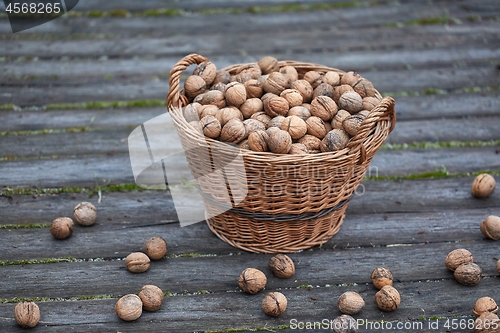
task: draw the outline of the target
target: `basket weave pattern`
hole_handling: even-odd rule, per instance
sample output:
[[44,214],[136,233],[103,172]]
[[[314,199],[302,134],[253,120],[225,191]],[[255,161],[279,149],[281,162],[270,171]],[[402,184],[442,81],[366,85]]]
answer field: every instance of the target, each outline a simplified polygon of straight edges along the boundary
[[[193,176],[199,180],[199,187],[206,197],[205,204],[208,215],[213,217],[206,220],[210,228],[220,238],[233,246],[252,252],[279,253],[297,251],[322,244],[337,233],[343,221],[348,202],[364,176],[373,157],[395,125],[394,100],[390,97],[383,98],[377,93],[381,101],[363,121],[356,135],[351,138],[345,149],[335,152],[299,155],[279,155],[267,152],[260,153],[248,150],[240,150],[231,145],[207,138],[200,134],[184,119],[181,108],[190,103],[180,90],[180,75],[190,65],[208,61],[205,57],[193,54],[182,58],[173,68],[170,75],[170,89],[167,99],[167,106],[178,131]],[[215,165],[207,166],[205,161],[194,148],[203,146],[216,155],[207,157],[221,164],[229,163],[238,153],[243,158],[246,174],[238,174],[238,170],[226,171],[226,180],[222,182],[220,177],[207,177],[207,171]],[[231,191],[227,180],[243,182],[248,189],[248,193],[243,201],[233,205],[233,209],[215,215],[219,209],[217,201]],[[279,66],[294,66],[301,77],[308,71],[314,70],[319,72],[336,71],[342,76],[344,72],[337,69],[314,64],[291,61],[280,61]],[[245,65],[232,65],[224,69],[235,75]]]

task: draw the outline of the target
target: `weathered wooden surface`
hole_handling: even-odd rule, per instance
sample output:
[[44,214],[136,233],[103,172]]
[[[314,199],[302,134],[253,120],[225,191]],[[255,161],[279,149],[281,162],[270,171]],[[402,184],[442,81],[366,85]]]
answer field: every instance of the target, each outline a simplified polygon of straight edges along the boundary
[[[35,332],[146,332],[258,331],[297,332],[292,323],[331,320],[340,314],[336,305],[339,294],[352,289],[364,296],[366,307],[354,317],[378,324],[383,320],[412,326],[379,330],[361,325],[360,332],[456,332],[443,327],[448,319],[473,320],[471,311],[476,299],[486,295],[496,298],[500,289],[494,258],[500,257],[497,242],[485,239],[478,225],[488,215],[500,215],[500,191],[483,201],[470,196],[471,174],[485,169],[498,176],[500,169],[499,27],[500,6],[496,0],[426,1],[385,1],[348,3],[339,0],[322,2],[323,10],[313,10],[319,1],[302,2],[302,9],[289,0],[263,1],[103,1],[85,0],[74,9],[82,16],[65,17],[19,34],[11,34],[6,17],[0,18],[0,261],[0,332],[23,332],[13,321],[13,309],[18,299],[36,299],[43,316]],[[135,127],[167,111],[161,106],[110,107],[99,102],[149,100],[156,106],[168,92],[168,72],[179,58],[192,51],[208,56],[219,67],[256,60],[267,53],[285,59],[319,63],[345,70],[356,70],[374,83],[378,91],[395,96],[398,124],[374,159],[368,175],[403,179],[397,180],[364,180],[348,208],[344,224],[337,235],[320,247],[290,255],[297,265],[296,275],[287,281],[274,278],[266,266],[270,255],[252,254],[233,248],[213,235],[204,222],[181,228],[169,191],[140,190],[110,191],[108,184],[134,184],[128,153],[127,137]],[[117,298],[126,293],[137,293],[144,284],[155,284],[170,293],[159,312],[145,314],[136,322],[126,323],[117,318],[113,308]],[[277,319],[266,316],[259,307],[264,293],[251,296],[240,293],[236,278],[245,267],[258,267],[268,275],[267,291],[280,290],[289,300],[287,311]],[[47,226],[57,216],[71,216],[75,204],[87,200],[98,206],[98,222],[91,228],[77,226],[72,238],[62,241],[53,240]],[[470,250],[483,270],[483,280],[475,287],[460,286],[442,264],[448,252],[461,246]],[[373,301],[375,291],[368,277],[377,265],[392,269],[402,298],[401,308],[389,314],[378,310]],[[124,268],[123,257],[140,250],[143,242],[154,234],[164,237],[169,245],[168,257],[153,263],[146,274],[131,274]],[[109,11],[102,17],[85,17],[89,11],[126,10],[128,17],[113,17]],[[146,16],[145,10],[176,9],[175,16]],[[327,332],[316,327],[307,332]]]

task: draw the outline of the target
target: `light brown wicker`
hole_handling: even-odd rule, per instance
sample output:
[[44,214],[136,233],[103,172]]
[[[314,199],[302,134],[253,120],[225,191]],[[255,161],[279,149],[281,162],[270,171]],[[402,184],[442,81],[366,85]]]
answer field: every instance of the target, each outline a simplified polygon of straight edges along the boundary
[[[183,117],[181,108],[190,103],[182,93],[180,85],[180,75],[190,65],[208,61],[205,57],[195,54],[190,54],[179,61],[172,69],[170,75],[170,90],[167,96],[167,106],[175,124],[184,147],[190,168],[195,178],[205,175],[199,184],[205,198],[205,205],[208,216],[216,216],[207,219],[208,226],[219,238],[236,247],[250,252],[276,253],[293,252],[313,247],[324,243],[336,233],[342,224],[347,206],[356,189],[363,178],[373,157],[395,125],[396,121],[393,97],[383,97],[377,92],[380,102],[363,121],[356,135],[351,138],[346,148],[336,152],[299,155],[279,155],[266,152],[260,153],[247,150],[240,150],[231,145],[204,137],[197,132]],[[245,174],[226,172],[224,183],[220,179],[207,177],[207,166],[193,147],[208,144],[212,152],[216,151],[219,163],[229,162],[238,154],[242,155],[245,166]],[[231,192],[227,180],[244,181],[248,189],[248,195],[240,203],[232,205],[228,211],[218,214],[221,210],[220,199]],[[280,66],[292,66],[296,68],[300,78],[306,72],[312,70],[321,72],[336,71],[342,76],[345,72],[337,69],[315,64],[290,61],[279,61]],[[232,74],[237,74],[242,65],[232,65],[225,69]]]

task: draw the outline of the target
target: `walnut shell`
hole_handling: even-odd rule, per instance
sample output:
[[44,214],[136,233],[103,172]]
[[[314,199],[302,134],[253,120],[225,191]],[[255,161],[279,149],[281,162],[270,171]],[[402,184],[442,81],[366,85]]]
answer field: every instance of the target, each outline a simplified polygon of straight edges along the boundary
[[248,144],[249,148],[253,151],[260,152],[265,152],[269,150],[268,148],[267,141],[269,140],[269,136],[266,131],[262,130],[258,130],[249,134],[248,140]]
[[96,209],[94,205],[88,202],[80,202],[74,209],[74,217],[77,223],[84,226],[90,226],[94,224],[96,220]]
[[115,310],[120,319],[127,321],[133,321],[139,318],[142,314],[143,304],[139,296],[132,294],[127,294],[120,298],[115,305]]
[[339,110],[332,120],[331,123],[332,128],[335,129],[343,129],[343,124],[342,124],[345,119],[351,115],[350,113],[345,110]]
[[343,149],[347,144],[350,139],[348,133],[343,130],[333,129],[332,131],[328,132],[322,140],[320,148],[322,152],[335,151]]
[[167,253],[167,243],[163,238],[158,236],[154,236],[145,241],[143,245],[142,250],[151,260],[159,260],[163,258]]
[[232,82],[228,84],[227,83],[225,94],[226,100],[229,105],[233,105],[237,107],[238,107],[245,102],[247,98],[246,93],[246,89],[244,85],[240,83],[236,82]]
[[61,240],[69,237],[72,235],[74,227],[74,223],[72,219],[68,217],[61,217],[54,219],[50,227],[50,232],[54,238]]
[[340,76],[338,72],[333,71],[329,71],[323,75],[323,83],[326,83],[332,86],[336,86],[340,84]]
[[314,99],[319,96],[327,96],[331,98],[333,98],[333,94],[334,88],[330,85],[326,83],[322,83],[319,85],[314,89],[312,99]]
[[267,282],[267,278],[263,272],[257,269],[253,268],[247,268],[240,274],[238,282],[240,288],[245,292],[251,294],[257,294],[260,290],[264,289]]
[[268,146],[271,152],[278,154],[286,154],[290,151],[292,143],[292,139],[290,135],[287,131],[280,130],[276,130],[269,133]]
[[239,108],[244,118],[247,119],[251,117],[254,114],[263,110],[263,102],[258,98],[248,98]]
[[455,278],[459,283],[464,285],[471,286],[478,284],[480,282],[482,270],[477,264],[473,263],[464,263],[456,268],[454,274]]
[[311,116],[304,122],[306,122],[307,134],[312,135],[318,138],[319,139],[323,139],[328,131],[326,130],[325,123],[321,118],[315,116]]
[[36,327],[41,317],[39,308],[37,304],[33,302],[23,301],[25,302],[18,303],[14,309],[14,318],[16,322],[20,327],[25,328],[31,328]]
[[197,75],[204,79],[206,83],[206,85],[208,85],[212,84],[215,79],[217,70],[215,65],[211,62],[209,61],[199,63],[193,72],[193,75]]
[[241,150],[242,149],[250,150],[250,148],[248,144],[248,139],[246,139],[244,140],[238,144],[238,146]]
[[309,71],[305,73],[303,79],[310,83],[313,89],[314,89],[322,83],[322,74],[316,71]]
[[371,111],[372,109],[380,103],[380,101],[378,98],[374,97],[364,97],[363,99],[362,108],[365,110]]
[[311,109],[310,111],[312,115],[320,118],[324,121],[330,121],[336,114],[338,110],[337,105],[334,100],[327,96],[318,96],[312,101],[311,105]]
[[276,277],[281,278],[288,278],[292,277],[295,273],[295,266],[293,260],[289,256],[282,254],[278,254],[270,258],[268,265],[271,271]]
[[268,129],[269,124],[271,121],[271,117],[264,112],[260,111],[262,112],[257,112],[253,114],[250,118],[250,119],[254,119],[259,121],[262,122]]
[[264,298],[262,302],[262,308],[264,312],[268,315],[275,317],[281,315],[286,310],[287,306],[287,299],[282,293],[278,292],[269,292]]
[[285,118],[285,119],[281,124],[281,129],[288,132],[292,138],[293,139],[298,139],[305,135],[308,130],[306,123],[306,122],[297,116],[289,116]]
[[125,264],[128,270],[133,273],[140,273],[144,272],[148,270],[150,266],[150,259],[145,253],[139,252],[135,252],[128,255],[125,260]]
[[340,83],[343,85],[348,85],[352,86],[355,84],[362,78],[361,75],[353,71],[349,71],[342,76],[341,81]]
[[268,129],[273,127],[281,129],[281,125],[285,118],[284,116],[277,116],[273,118],[272,118],[269,123],[267,127]]
[[314,89],[313,88],[309,82],[305,80],[296,80],[298,81],[293,81],[291,84],[291,88],[298,91],[302,95],[304,103],[305,102],[310,102],[312,99]]
[[361,97],[358,93],[354,92],[344,92],[346,93],[342,94],[338,101],[338,107],[347,111],[351,113],[351,114],[356,113],[362,110],[363,108],[363,101]]
[[354,91],[358,93],[362,98],[369,97],[373,97],[375,96],[377,92],[372,83],[368,80],[364,78],[362,78],[356,82],[353,86]]
[[200,114],[203,107],[200,103],[192,103],[183,108],[183,115],[187,122],[195,121],[199,121]]
[[303,120],[307,120],[311,115],[310,111],[305,107],[301,105],[302,106],[297,106],[290,108],[290,110],[288,112],[288,116],[293,116],[291,115],[297,116]]
[[354,92],[354,89],[349,85],[339,85],[341,86],[336,86],[334,89],[334,95],[333,97],[334,101],[338,102],[338,101],[343,93],[344,94],[346,92]]
[[303,100],[302,96],[299,91],[298,91],[294,89],[285,89],[280,95],[280,97],[282,97],[286,99],[289,104],[290,108],[298,106],[302,104]]
[[361,124],[365,117],[361,115],[357,114],[353,115],[351,115],[344,119],[342,123],[344,129],[349,135],[354,136],[356,135]]
[[204,93],[197,96],[194,100],[195,103],[199,103],[202,105],[214,105],[218,107],[219,108],[224,108],[226,105],[226,100],[224,96],[224,93],[218,90],[211,90],[209,91]]
[[352,315],[356,314],[361,311],[365,304],[364,300],[358,293],[350,291],[352,292],[346,292],[341,295],[338,300],[338,307],[341,312],[345,314]]
[[478,317],[483,313],[485,312],[498,313],[498,306],[494,300],[490,297],[480,297],[476,302],[473,310],[473,314],[477,317]]
[[217,106],[213,105],[204,105],[206,106],[201,106],[201,112],[199,117],[202,119],[207,116],[216,116],[220,109]]
[[400,295],[398,291],[394,287],[390,286],[385,286],[375,294],[375,301],[377,305],[380,310],[389,312],[395,310],[399,307],[400,303]]
[[233,143],[237,144],[246,138],[247,136],[245,125],[243,123],[240,119],[230,119],[223,127],[220,136],[220,140],[226,142]]
[[309,152],[309,151],[305,145],[300,143],[293,143],[289,152],[289,154],[298,155],[308,154]]
[[287,114],[289,109],[289,105],[286,99],[283,98],[278,96],[274,96],[276,97],[271,97],[265,100],[264,105],[264,110],[269,116],[274,117],[279,116],[277,115],[286,116]]
[[500,321],[499,317],[495,314],[490,312],[484,312],[475,320],[474,325],[474,332],[477,333],[498,333],[498,329],[500,326]]
[[371,274],[371,278],[372,282],[375,287],[376,288],[380,290],[382,288],[387,285],[392,286],[393,282],[393,276],[391,272],[391,271],[386,268],[382,267],[381,267],[374,269]]
[[247,80],[244,84],[246,90],[247,96],[247,98],[260,98],[263,94],[263,90],[262,85],[259,81],[255,79]]
[[224,70],[220,69],[222,70],[217,70],[216,73],[215,78],[213,82],[213,85],[220,83],[224,84],[228,84],[230,81],[231,75],[228,71]]
[[262,86],[265,92],[269,92],[273,93],[277,95],[280,95],[283,90],[290,88],[291,82],[289,77],[281,73],[277,72],[272,72],[263,84]]
[[144,310],[152,312],[156,311],[160,309],[164,298],[164,294],[162,290],[158,287],[154,285],[146,285],[141,288],[141,290],[138,295],[142,302]]
[[190,75],[186,80],[184,86],[184,91],[187,97],[191,99],[205,92],[206,88],[206,84],[205,80],[201,77],[197,75]]
[[258,81],[261,85],[262,86],[269,76],[269,74],[264,74],[266,75],[262,75],[256,79],[258,80]]
[[222,129],[222,127],[220,123],[215,116],[206,116],[200,120],[200,126],[202,127],[203,133],[206,137],[212,138],[215,139],[219,137]]
[[465,249],[455,249],[448,254],[445,260],[445,264],[448,269],[452,271],[455,271],[457,267],[465,263],[471,263],[473,262],[473,258],[472,253]]
[[305,108],[310,112],[311,106],[311,104],[307,103],[303,103],[301,106]]
[[356,320],[352,317],[345,314],[335,318],[330,324],[332,328],[330,333],[358,333],[358,324]]
[[298,143],[302,144],[306,147],[309,152],[314,151],[319,151],[321,146],[321,139],[318,138],[312,135],[307,134],[298,140]]
[[242,84],[246,83],[248,81],[253,79],[253,77],[250,73],[244,72],[231,76],[231,82],[234,82]]
[[250,75],[251,79],[256,79],[262,75],[261,69],[257,63],[248,63],[250,64],[246,64],[238,66],[236,74],[241,75],[246,75],[246,74]]
[[281,73],[289,77],[292,82],[298,80],[298,73],[294,66],[285,66],[279,69],[280,73]]
[[225,83],[219,82],[220,83],[215,83],[215,84],[211,86],[210,90],[217,90],[222,92],[223,93],[225,92],[226,88],[227,85]]
[[496,182],[493,176],[484,173],[477,176],[474,180],[471,187],[471,192],[474,197],[482,199],[486,198],[491,195],[494,191],[496,186]]
[[237,108],[227,107],[229,108],[224,108],[220,109],[218,113],[215,116],[221,125],[222,126],[224,126],[229,120],[234,119],[238,119],[242,121],[244,119],[243,115],[240,110],[236,109]]
[[484,235],[489,238],[493,240],[497,240],[500,239],[500,217],[492,215],[489,215],[480,225],[480,229],[483,234]]
[[267,101],[273,97],[279,97],[279,96],[273,93],[266,93],[261,97],[261,101],[265,104]]
[[277,72],[279,70],[279,66],[278,61],[277,59],[271,56],[266,56],[262,58],[257,63],[261,70],[262,74],[269,74],[273,72]]
[[247,135],[250,135],[250,133],[261,130],[264,131],[266,130],[266,126],[261,122],[257,120],[253,119],[247,119],[242,122],[244,123],[247,133]]

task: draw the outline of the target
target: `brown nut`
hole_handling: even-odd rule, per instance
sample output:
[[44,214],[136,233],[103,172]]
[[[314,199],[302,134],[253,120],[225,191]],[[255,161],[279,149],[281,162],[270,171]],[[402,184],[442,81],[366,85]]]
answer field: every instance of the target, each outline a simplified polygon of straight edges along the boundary
[[251,132],[248,138],[248,143],[249,149],[250,149],[257,152],[264,152],[268,151],[267,141],[269,140],[269,136],[266,131],[262,130],[257,130],[259,131]]
[[135,252],[128,255],[125,260],[125,264],[128,270],[133,273],[140,273],[144,272],[148,270],[150,266],[150,259],[145,253],[139,252]]
[[261,70],[262,74],[269,74],[273,72],[277,72],[279,70],[279,66],[278,61],[277,59],[271,56],[266,56],[262,58],[257,63]]
[[250,75],[250,79],[258,79],[262,74],[261,70],[258,64],[256,63],[248,63],[250,64],[246,64],[238,66],[236,74],[246,76],[246,75]]
[[115,310],[119,318],[125,321],[133,321],[139,318],[142,314],[143,304],[139,296],[132,294],[127,294],[120,298],[115,305]]
[[202,128],[203,132],[205,136],[210,138],[214,138],[214,139],[219,137],[222,129],[222,127],[220,123],[215,116],[206,116],[200,120],[200,125]]
[[334,89],[334,96],[333,98],[337,103],[341,96],[342,95],[346,92],[354,92],[354,89],[349,85],[341,84],[343,85],[337,86]]
[[332,120],[331,123],[332,128],[335,129],[344,129],[343,125],[343,121],[352,114],[350,114],[350,113],[345,110],[339,110]]
[[338,101],[338,107],[347,111],[351,113],[351,114],[356,113],[362,110],[363,108],[363,101],[361,97],[358,93],[348,91],[341,95]]
[[143,244],[142,251],[152,260],[159,260],[163,258],[167,253],[167,243],[163,238],[158,236],[155,236],[150,238]]
[[247,135],[249,135],[253,132],[261,130],[264,131],[266,130],[266,126],[261,122],[257,120],[253,119],[247,119],[243,121],[244,124],[246,129]]
[[291,115],[297,116],[303,120],[307,120],[311,115],[310,111],[305,107],[303,106],[297,106],[290,108],[290,110],[288,112],[288,116],[293,116]]
[[322,152],[338,151],[345,148],[350,138],[349,137],[348,133],[343,130],[334,129],[327,133],[321,142],[320,148]]
[[322,74],[316,71],[310,71],[305,73],[303,79],[310,83],[313,89],[314,89],[322,83]]
[[263,102],[258,98],[249,98],[240,106],[240,110],[243,115],[244,118],[247,119],[251,117],[254,114],[263,110]]
[[261,98],[261,100],[263,103],[264,104],[270,99],[274,97],[279,97],[279,96],[273,93],[265,93]]
[[213,105],[206,105],[201,107],[200,119],[202,119],[207,116],[216,116],[220,109],[217,106]]
[[226,85],[225,97],[228,104],[231,105],[238,107],[246,101],[247,97],[246,93],[246,89],[244,85],[238,82],[232,82]]
[[480,225],[480,229],[483,234],[487,237],[493,240],[497,240],[500,239],[500,218],[499,216],[489,215]]
[[216,73],[215,78],[213,82],[213,85],[220,84],[218,83],[226,84],[230,82],[231,75],[228,71],[224,70],[217,70]]
[[250,119],[254,119],[259,121],[263,123],[266,127],[266,128],[268,127],[270,122],[271,122],[271,117],[266,114],[265,112],[261,111],[262,112],[257,112],[253,114],[250,118]]
[[224,126],[229,120],[233,119],[237,119],[242,121],[244,119],[243,115],[239,109],[232,107],[226,107],[228,108],[223,108],[219,110],[219,111],[215,116],[221,125],[222,126]]
[[465,263],[471,263],[473,262],[473,258],[472,253],[465,249],[455,249],[448,254],[445,261],[445,264],[448,269],[452,271],[455,271],[457,267]]
[[307,128],[307,134],[312,135],[320,139],[320,140],[323,139],[328,132],[325,126],[325,122],[320,118],[316,116],[311,116],[305,121]]
[[247,80],[244,84],[245,88],[246,88],[247,98],[260,98],[263,94],[263,90],[262,85],[259,81],[255,79]]
[[[224,93],[218,90],[211,90],[209,91],[201,94],[195,97],[194,101],[195,103],[199,103],[202,105],[214,105],[218,107],[219,108],[224,108],[226,105],[226,100],[224,96]],[[226,89],[227,91],[227,86]]]
[[206,85],[208,85],[212,84],[215,79],[217,70],[215,65],[211,62],[210,61],[206,61],[197,65],[197,66],[193,72],[193,75],[197,75],[204,79],[206,83]]
[[365,110],[371,111],[372,109],[380,103],[380,101],[378,98],[374,97],[364,97],[363,99],[362,108]]
[[241,150],[242,149],[250,150],[250,148],[248,144],[248,139],[246,139],[244,140],[238,144],[238,146]]
[[321,146],[321,139],[318,138],[312,135],[307,134],[298,140],[298,143],[304,144],[308,150],[309,152],[314,151],[319,151]]
[[277,95],[280,95],[283,90],[290,88],[291,82],[290,78],[287,76],[281,73],[277,72],[272,72],[263,84],[262,86],[264,91],[267,92],[273,93]]
[[74,217],[77,223],[84,226],[90,226],[94,224],[96,220],[96,209],[94,205],[88,202],[80,202],[74,209]]
[[484,312],[475,320],[474,325],[474,332],[477,333],[499,333],[500,323],[499,317],[495,314],[490,312]]
[[288,132],[292,138],[293,139],[298,139],[304,136],[308,130],[306,123],[306,122],[297,116],[289,116],[285,118],[285,119],[281,124],[281,129]]
[[393,276],[390,270],[386,268],[382,267],[381,267],[374,269],[371,274],[371,278],[372,282],[375,287],[376,288],[380,290],[382,288],[387,285],[392,286],[393,282]]
[[225,93],[226,88],[226,84],[221,82],[213,84],[210,88],[210,90],[217,90],[223,93]]
[[456,279],[459,283],[464,285],[471,286],[478,284],[480,282],[482,270],[477,264],[473,263],[464,263],[456,268],[454,275]]
[[363,115],[355,114],[356,115],[351,115],[347,117],[346,117],[342,123],[344,129],[349,135],[354,136],[357,134],[359,128],[360,128],[361,124],[365,117]]
[[274,96],[269,98],[264,101],[264,111],[271,117],[275,117],[280,115],[282,116],[286,116],[288,112],[289,108],[289,105],[286,99],[283,98],[278,96]]
[[195,121],[199,121],[202,107],[204,107],[199,103],[192,103],[183,108],[183,115],[187,122]]
[[289,107],[292,108],[301,105],[303,102],[303,98],[299,91],[298,91],[294,89],[285,89],[285,90],[281,92],[280,97],[282,97],[286,99],[289,104]]
[[312,100],[313,92],[313,88],[309,82],[305,80],[296,80],[298,81],[293,81],[291,84],[291,88],[298,91],[302,96],[304,102],[309,102]]
[[278,292],[269,292],[264,298],[262,304],[262,308],[264,312],[268,315],[276,317],[282,314],[286,310],[287,306],[287,299],[282,293]]
[[246,128],[243,122],[239,119],[230,119],[222,128],[220,136],[220,140],[225,142],[234,143],[236,144],[247,138]]
[[269,138],[267,143],[269,148],[271,152],[278,154],[286,154],[290,151],[292,143],[292,139],[290,135],[287,131],[277,130],[269,133]]
[[480,297],[476,302],[473,310],[473,314],[477,317],[479,317],[482,313],[487,312],[495,313],[495,315],[498,311],[498,306],[494,300],[490,297]]
[[365,304],[364,300],[358,293],[350,291],[352,292],[346,292],[341,295],[338,300],[338,307],[341,312],[345,314],[351,315],[356,314],[361,311]]
[[495,179],[491,175],[483,173],[477,176],[474,180],[471,187],[471,191],[473,196],[477,198],[483,199],[488,197],[494,192],[496,185]]
[[273,118],[272,117],[267,127],[268,129],[274,127],[281,129],[281,123],[284,121],[285,117],[283,116],[277,116]]
[[400,295],[398,291],[394,287],[390,286],[385,286],[375,294],[375,301],[377,305],[380,310],[388,312],[396,310],[400,304]]
[[295,266],[293,260],[289,256],[282,254],[278,254],[272,257],[271,257],[268,264],[271,271],[276,277],[280,278],[284,278],[284,279],[292,277],[295,273]]
[[319,96],[327,96],[331,98],[333,98],[333,94],[334,88],[330,85],[326,83],[322,83],[319,85],[314,89],[312,99],[313,99]]
[[186,80],[184,86],[184,91],[187,97],[191,99],[192,99],[201,94],[205,92],[206,88],[206,84],[205,80],[201,77],[197,75],[190,75]]
[[146,285],[142,287],[142,288],[138,296],[141,300],[143,305],[143,309],[151,312],[156,311],[160,309],[164,298],[164,294],[160,288],[156,286],[152,285]]
[[337,105],[334,100],[327,96],[317,96],[311,103],[311,107],[310,111],[312,115],[321,118],[323,121],[328,122],[335,116],[338,110]]
[[368,97],[372,97],[376,96],[377,92],[372,83],[366,79],[362,78],[356,82],[353,86],[354,91],[358,93],[362,98]]
[[72,235],[74,227],[74,223],[72,219],[68,217],[60,217],[55,219],[52,223],[50,228],[50,232],[54,238],[61,240],[69,237]]
[[341,81],[340,83],[343,85],[348,85],[352,86],[355,84],[362,78],[361,75],[353,71],[349,71],[342,76]]
[[293,143],[289,152],[288,152],[289,154],[298,155],[308,154],[309,152],[309,151],[305,145],[300,143]]
[[31,328],[36,327],[40,319],[40,311],[37,303],[24,301],[25,302],[18,303],[14,309],[14,318],[16,322],[20,327],[25,328]]
[[253,77],[250,73],[246,72],[241,72],[241,73],[231,76],[231,82],[236,82],[242,84],[243,84],[248,81],[253,79]]
[[285,66],[279,69],[280,73],[281,73],[289,77],[292,82],[298,80],[298,73],[294,66]]
[[332,86],[336,86],[340,84],[340,76],[338,72],[332,71],[328,71],[330,72],[325,73],[323,77],[323,83],[326,83]]
[[267,281],[265,274],[261,271],[257,269],[253,268],[247,268],[240,274],[238,282],[240,288],[245,292],[251,294],[255,294],[265,288]]
[[358,333],[358,324],[356,320],[352,317],[345,314],[335,318],[331,323],[331,333]]

